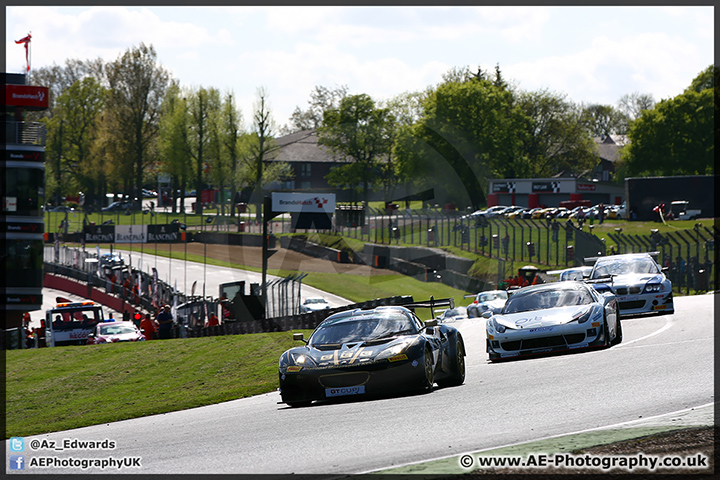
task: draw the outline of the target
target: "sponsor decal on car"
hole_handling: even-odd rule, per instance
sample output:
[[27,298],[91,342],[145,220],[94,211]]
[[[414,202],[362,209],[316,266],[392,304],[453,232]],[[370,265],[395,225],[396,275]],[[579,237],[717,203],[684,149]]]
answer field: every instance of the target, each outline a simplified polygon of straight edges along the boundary
[[303,367],[301,366],[288,366],[287,368],[287,372],[296,372],[301,371]]
[[388,359],[390,362],[394,362],[403,360],[407,360],[408,358],[406,354],[400,354],[388,358]]
[[592,322],[591,326],[594,327],[598,327],[600,326],[600,322]]
[[652,309],[657,310],[664,310],[666,309],[666,305],[657,305],[652,307],[654,308]]
[[544,327],[534,328],[529,330],[529,333],[542,332],[548,332],[553,330],[555,328],[552,326],[547,326],[549,327]]
[[329,388],[325,389],[326,397],[332,397],[352,395],[363,394],[365,393],[365,388],[364,384],[359,386],[345,387],[333,388]]

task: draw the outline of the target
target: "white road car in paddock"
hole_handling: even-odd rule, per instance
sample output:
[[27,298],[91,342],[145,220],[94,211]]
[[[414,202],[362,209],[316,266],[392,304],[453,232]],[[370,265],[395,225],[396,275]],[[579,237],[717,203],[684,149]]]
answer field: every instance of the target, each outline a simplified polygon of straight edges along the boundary
[[649,253],[637,253],[605,256],[597,258],[589,278],[597,291],[612,291],[617,297],[620,314],[625,315],[659,312],[670,313],[674,312],[674,307],[671,281],[664,275],[663,270]]
[[602,293],[595,290],[592,285],[581,282],[566,281],[525,287],[514,292],[510,297],[500,313],[486,312],[487,351],[490,361],[575,349],[595,347],[607,347],[622,342],[622,328],[620,322],[616,297],[609,291]]

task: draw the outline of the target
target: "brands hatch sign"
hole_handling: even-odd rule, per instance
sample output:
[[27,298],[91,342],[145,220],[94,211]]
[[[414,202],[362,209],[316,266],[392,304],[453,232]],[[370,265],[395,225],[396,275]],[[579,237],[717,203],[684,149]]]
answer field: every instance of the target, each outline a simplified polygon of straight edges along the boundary
[[6,106],[12,106],[43,109],[48,108],[49,104],[48,87],[8,84],[5,85],[6,101]]
[[84,238],[86,243],[156,243],[176,242],[180,241],[179,224],[161,224],[159,225],[130,225],[96,226],[86,226],[84,230]]
[[287,193],[272,192],[272,212],[279,212],[321,213],[330,214],[334,213],[336,204],[335,194]]

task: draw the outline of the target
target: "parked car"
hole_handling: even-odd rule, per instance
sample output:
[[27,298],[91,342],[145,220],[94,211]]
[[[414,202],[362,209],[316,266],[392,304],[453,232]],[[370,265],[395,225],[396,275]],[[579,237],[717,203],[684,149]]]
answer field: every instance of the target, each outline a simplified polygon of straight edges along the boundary
[[107,206],[102,208],[101,210],[105,212],[120,211],[125,211],[130,208],[131,208],[131,203],[122,201],[116,201]]
[[57,206],[48,208],[46,211],[49,212],[70,212],[75,211],[75,208],[67,206],[61,205],[62,206]]

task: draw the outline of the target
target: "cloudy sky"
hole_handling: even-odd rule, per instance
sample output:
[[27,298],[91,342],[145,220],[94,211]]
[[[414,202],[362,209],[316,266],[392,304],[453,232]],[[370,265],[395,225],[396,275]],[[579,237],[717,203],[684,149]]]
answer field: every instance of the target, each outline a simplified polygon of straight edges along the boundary
[[635,92],[652,94],[656,101],[680,94],[698,73],[714,62],[714,10],[712,6],[686,7],[243,7],[6,7],[6,71],[19,73],[25,70],[25,52],[15,41],[32,32],[31,68],[65,64],[66,58],[115,60],[124,52],[142,42],[155,47],[160,63],[186,87],[213,87],[234,93],[246,120],[250,118],[259,86],[267,91],[274,120],[278,126],[285,124],[296,106],[305,109],[314,86],[347,86],[351,94],[365,93],[380,101],[404,92],[418,91],[440,82],[443,73],[454,67],[493,69],[498,63],[505,78],[524,90],[547,89],[564,94],[575,102],[615,104],[622,95]]

